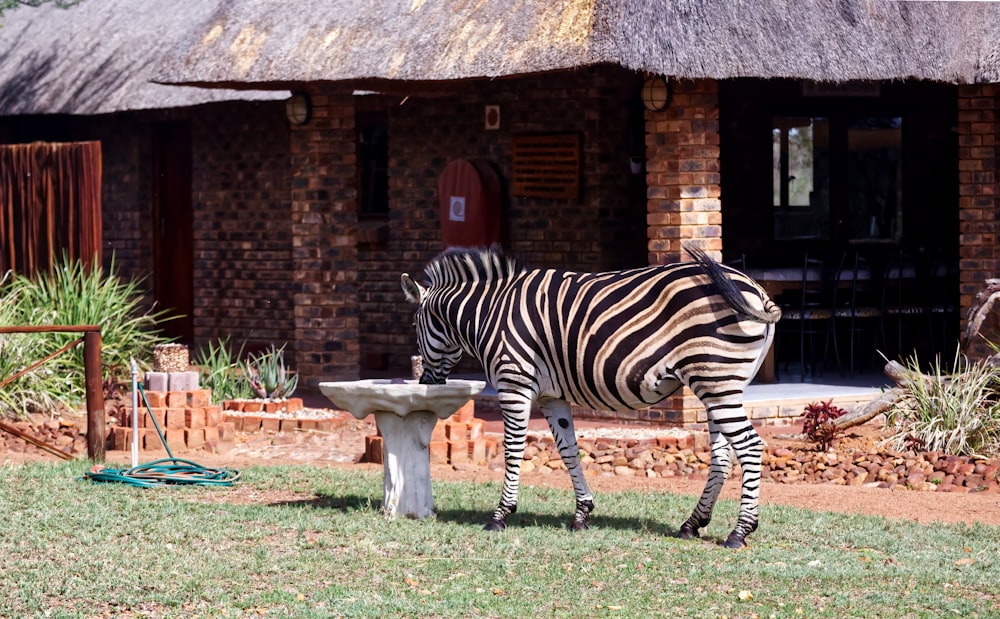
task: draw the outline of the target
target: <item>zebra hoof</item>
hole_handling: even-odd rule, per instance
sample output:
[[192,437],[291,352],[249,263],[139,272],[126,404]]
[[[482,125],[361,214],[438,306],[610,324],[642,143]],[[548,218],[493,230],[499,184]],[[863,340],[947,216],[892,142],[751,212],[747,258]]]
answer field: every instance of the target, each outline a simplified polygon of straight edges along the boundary
[[574,518],[570,524],[570,529],[573,531],[578,531],[589,530],[590,526],[589,521],[585,520],[579,520]]
[[691,539],[698,539],[700,536],[697,528],[693,527],[689,525],[685,524],[680,529],[678,532],[677,537],[684,540]]
[[485,525],[484,530],[486,531],[495,532],[502,531],[506,529],[506,525],[503,521],[492,519]]
[[730,533],[723,545],[727,548],[734,549],[741,549],[747,547],[744,536],[734,531],[735,532]]

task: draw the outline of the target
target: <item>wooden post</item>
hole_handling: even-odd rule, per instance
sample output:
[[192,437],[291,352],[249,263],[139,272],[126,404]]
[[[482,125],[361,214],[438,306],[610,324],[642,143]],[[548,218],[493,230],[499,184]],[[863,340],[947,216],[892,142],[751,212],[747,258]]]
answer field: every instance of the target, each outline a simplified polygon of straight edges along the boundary
[[87,440],[88,458],[94,461],[101,462],[105,461],[106,430],[105,407],[103,395],[103,387],[101,361],[101,350],[102,346],[100,330],[86,332],[84,338],[84,360],[85,382],[87,414]]

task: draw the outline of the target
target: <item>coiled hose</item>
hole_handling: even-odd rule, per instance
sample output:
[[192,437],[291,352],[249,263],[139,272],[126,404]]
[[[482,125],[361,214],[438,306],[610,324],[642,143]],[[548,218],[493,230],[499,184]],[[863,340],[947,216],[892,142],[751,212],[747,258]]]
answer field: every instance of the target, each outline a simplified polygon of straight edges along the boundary
[[[184,485],[207,485],[230,486],[240,479],[241,475],[239,471],[226,468],[220,469],[205,467],[191,461],[174,457],[154,416],[150,414],[150,418],[169,457],[133,467],[122,469],[112,468],[97,465],[85,474],[83,478],[98,482],[110,482],[123,483],[140,487],[156,487],[169,484]],[[148,414],[150,409],[146,395],[141,385],[136,384]]]

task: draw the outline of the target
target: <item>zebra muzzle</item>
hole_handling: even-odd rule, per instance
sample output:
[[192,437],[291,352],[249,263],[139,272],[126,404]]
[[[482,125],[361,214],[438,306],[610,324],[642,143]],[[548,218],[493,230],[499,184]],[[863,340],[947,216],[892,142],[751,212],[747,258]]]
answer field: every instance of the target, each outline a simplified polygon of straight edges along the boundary
[[438,377],[433,375],[428,371],[425,370],[421,377],[419,381],[420,384],[437,385],[441,385],[446,383],[446,379],[443,377]]

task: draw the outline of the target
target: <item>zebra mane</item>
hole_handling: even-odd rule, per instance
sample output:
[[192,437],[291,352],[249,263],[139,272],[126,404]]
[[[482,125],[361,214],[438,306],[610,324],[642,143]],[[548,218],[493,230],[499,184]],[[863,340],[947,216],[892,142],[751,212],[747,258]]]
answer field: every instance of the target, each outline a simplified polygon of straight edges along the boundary
[[447,249],[427,264],[425,270],[430,286],[437,286],[474,281],[490,281],[501,280],[516,275],[524,270],[523,266],[512,257],[505,255],[499,246],[495,245],[489,248],[474,248],[456,247]]

